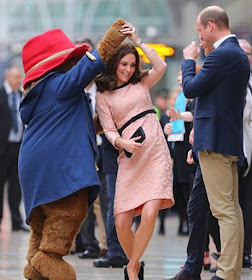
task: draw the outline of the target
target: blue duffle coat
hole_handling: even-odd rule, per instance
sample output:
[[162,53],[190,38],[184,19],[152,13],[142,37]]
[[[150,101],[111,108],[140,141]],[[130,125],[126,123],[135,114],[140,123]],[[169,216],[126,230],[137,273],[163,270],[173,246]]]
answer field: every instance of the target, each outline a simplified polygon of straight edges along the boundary
[[50,73],[31,89],[22,101],[20,105],[20,112],[23,123],[27,125],[24,133],[20,151],[18,168],[26,215],[26,221],[28,224],[32,210],[36,207],[59,199],[69,195],[83,188],[88,188],[89,192],[89,205],[95,200],[100,190],[100,184],[95,165],[95,157],[98,152],[96,144],[96,138],[91,110],[90,109],[90,101],[84,89],[95,77],[98,74],[105,70],[105,66],[98,55],[97,51],[94,51],[95,61],[90,60],[86,55],[72,69],[65,73],[55,72]]

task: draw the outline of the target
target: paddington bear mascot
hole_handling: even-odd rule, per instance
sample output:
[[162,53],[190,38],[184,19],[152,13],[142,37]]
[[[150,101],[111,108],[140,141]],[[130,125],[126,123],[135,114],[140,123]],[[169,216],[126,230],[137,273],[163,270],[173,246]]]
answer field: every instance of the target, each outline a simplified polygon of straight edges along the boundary
[[32,280],[76,280],[76,273],[72,266],[64,260],[63,256],[68,255],[72,244],[87,214],[88,208],[96,198],[100,189],[100,184],[95,165],[95,158],[97,153],[96,138],[93,120],[88,97],[84,89],[95,77],[105,69],[105,65],[115,52],[125,37],[120,31],[121,27],[124,23],[124,19],[118,19],[110,27],[94,52],[89,53],[86,44],[76,47],[61,29],[50,30],[29,40],[23,47],[22,56],[25,77],[23,83],[24,93],[20,108],[21,118],[26,127],[24,134],[19,157],[19,173],[27,220],[31,228],[28,253],[26,257],[28,262],[24,269],[24,278]]

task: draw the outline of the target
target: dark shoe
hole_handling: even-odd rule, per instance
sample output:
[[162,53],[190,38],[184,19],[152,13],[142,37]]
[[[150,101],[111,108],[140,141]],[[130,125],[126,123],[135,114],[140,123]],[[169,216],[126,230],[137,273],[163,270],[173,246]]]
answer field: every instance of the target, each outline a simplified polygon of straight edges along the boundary
[[212,253],[211,255],[215,261],[218,261],[219,257],[220,259],[220,254],[218,253],[214,253],[216,252]]
[[127,271],[127,265],[124,269],[124,280],[129,280],[128,274]]
[[212,277],[211,280],[225,280],[221,278],[220,278],[216,275]]
[[[141,261],[141,265],[140,270],[138,276],[139,280],[144,280],[144,266]],[[129,280],[127,269],[127,265],[124,270],[124,278],[125,280]]]
[[144,280],[144,266],[141,264],[140,270],[138,276],[139,280]]
[[193,277],[189,275],[183,270],[179,272],[175,277],[167,279],[163,279],[166,280],[201,280],[200,276],[196,277]]
[[93,263],[94,266],[97,267],[101,267],[106,268],[110,267],[117,268],[122,268],[126,263],[127,262],[128,264],[128,261],[126,257],[118,256],[111,256],[107,254],[104,257],[96,259]]
[[83,252],[83,248],[81,247],[76,247],[75,250],[71,251],[70,252],[71,255],[73,255],[77,253],[82,253]]
[[94,250],[90,248],[91,249],[86,249],[84,252],[79,255],[79,258],[84,259],[94,259],[98,258],[99,251]]
[[13,225],[12,227],[12,231],[19,231],[30,232],[30,231],[29,227],[23,224],[19,224],[21,225]]
[[244,256],[243,259],[243,268],[251,268],[252,264],[252,260],[250,256]]
[[145,262],[144,261],[140,259],[141,266],[145,267],[143,266],[145,266]]

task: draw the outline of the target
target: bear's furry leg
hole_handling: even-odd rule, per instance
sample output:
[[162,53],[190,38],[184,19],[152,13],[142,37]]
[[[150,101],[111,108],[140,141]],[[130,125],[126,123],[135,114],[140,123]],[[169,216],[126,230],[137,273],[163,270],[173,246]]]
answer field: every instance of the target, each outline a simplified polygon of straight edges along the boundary
[[75,280],[77,279],[75,270],[74,270],[72,266],[63,260],[61,256],[54,254],[40,251],[36,253],[31,262],[31,265],[45,277],[50,280]]
[[48,278],[44,278],[39,272],[34,269],[30,262],[28,262],[24,268],[23,273],[23,274],[26,279],[33,280],[48,280]]
[[31,231],[29,241],[29,248],[26,257],[26,259],[30,262],[33,257],[39,250],[40,245],[42,238],[42,233],[44,225],[45,217],[43,210],[40,206],[36,208],[35,208],[32,213],[31,216],[29,223],[31,228]]
[[28,262],[26,266],[24,267],[23,274],[26,279],[33,280],[46,280],[39,272],[34,269],[30,263],[34,255],[38,252],[42,237],[42,233],[45,217],[43,213],[43,209],[41,207],[37,207],[37,208],[33,210],[30,220],[30,224],[31,230],[29,241],[29,248],[27,253],[26,258]]
[[52,280],[76,280],[76,274],[72,266],[63,260],[62,257],[69,254],[71,246],[83,222],[87,215],[88,205],[88,190],[83,189],[75,193],[59,200],[40,206],[42,207],[46,218],[44,223],[42,239],[39,247],[40,251],[32,258],[31,263],[34,268],[45,278]]

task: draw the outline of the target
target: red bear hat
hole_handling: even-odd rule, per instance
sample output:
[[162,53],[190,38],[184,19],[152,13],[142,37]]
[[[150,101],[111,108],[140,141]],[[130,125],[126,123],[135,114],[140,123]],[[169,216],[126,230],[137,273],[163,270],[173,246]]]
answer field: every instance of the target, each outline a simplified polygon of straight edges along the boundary
[[37,80],[52,70],[66,62],[68,60],[80,56],[84,56],[88,50],[88,46],[83,44],[83,45],[76,47],[74,43],[70,40],[62,30],[58,29],[52,29],[41,34],[35,37],[30,39],[24,46],[22,52],[22,57],[23,65],[25,73],[25,77],[23,83],[24,90],[30,82]]

